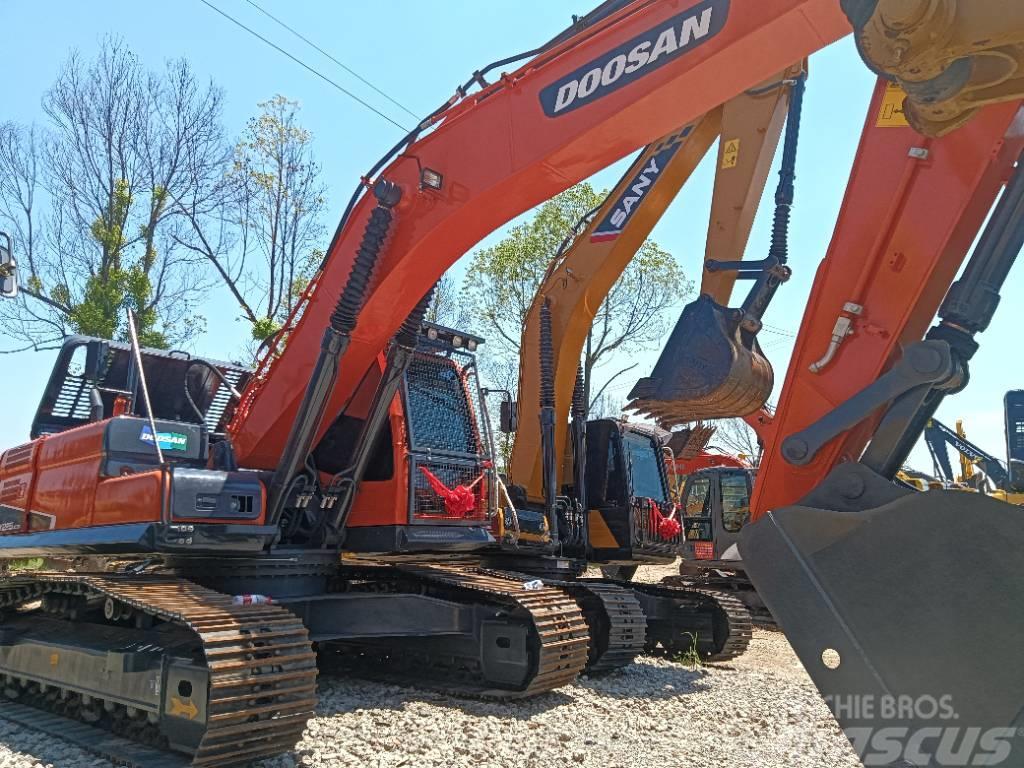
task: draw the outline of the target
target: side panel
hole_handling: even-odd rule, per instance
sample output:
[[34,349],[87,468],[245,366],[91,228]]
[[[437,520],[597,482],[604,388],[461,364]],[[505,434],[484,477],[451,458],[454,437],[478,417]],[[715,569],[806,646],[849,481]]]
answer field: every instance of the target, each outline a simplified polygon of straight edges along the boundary
[[38,458],[40,440],[10,449],[0,456],[0,533],[8,533],[29,530],[30,520],[28,514]]
[[141,522],[157,522],[161,520],[161,513],[165,499],[164,474],[160,469],[148,472],[105,479],[96,486],[92,525],[102,525]]
[[39,451],[37,478],[31,501],[31,512],[53,516],[57,529],[88,526],[91,522],[91,515],[103,454],[103,438],[106,422],[98,422],[51,436],[42,442]]

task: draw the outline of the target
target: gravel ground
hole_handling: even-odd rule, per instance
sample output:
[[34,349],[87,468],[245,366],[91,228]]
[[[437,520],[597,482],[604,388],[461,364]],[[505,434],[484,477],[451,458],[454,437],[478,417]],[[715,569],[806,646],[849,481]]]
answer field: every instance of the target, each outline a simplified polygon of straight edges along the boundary
[[[648,768],[655,766],[698,768],[857,768],[861,765],[781,633],[756,630],[750,650],[732,663],[695,669],[669,661],[643,658],[628,669],[600,678],[586,679],[529,701],[505,704],[465,700],[429,692],[349,679],[322,677],[318,713],[294,753],[258,763],[258,768],[410,767],[541,768],[560,766],[591,768]],[[0,721],[0,768],[107,768],[112,764],[43,734]],[[670,570],[646,569],[641,578],[655,580]]]

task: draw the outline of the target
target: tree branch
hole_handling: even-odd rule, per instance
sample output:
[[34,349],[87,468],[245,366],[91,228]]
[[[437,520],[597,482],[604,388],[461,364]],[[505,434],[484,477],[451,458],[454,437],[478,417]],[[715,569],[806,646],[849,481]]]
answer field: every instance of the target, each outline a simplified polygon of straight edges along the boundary
[[593,408],[600,399],[604,392],[614,379],[627,372],[635,368],[640,364],[635,363],[619,371],[607,380],[601,387],[588,405],[588,412]]

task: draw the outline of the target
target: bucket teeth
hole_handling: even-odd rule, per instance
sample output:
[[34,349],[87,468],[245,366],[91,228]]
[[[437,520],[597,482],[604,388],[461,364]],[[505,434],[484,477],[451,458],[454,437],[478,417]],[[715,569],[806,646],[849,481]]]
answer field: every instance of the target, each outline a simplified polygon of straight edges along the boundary
[[745,416],[761,408],[770,395],[774,381],[771,365],[762,353],[755,337],[741,331],[739,312],[718,304],[705,294],[685,307],[650,376],[639,380],[630,393],[628,407],[653,418],[666,428],[682,423],[699,420]]

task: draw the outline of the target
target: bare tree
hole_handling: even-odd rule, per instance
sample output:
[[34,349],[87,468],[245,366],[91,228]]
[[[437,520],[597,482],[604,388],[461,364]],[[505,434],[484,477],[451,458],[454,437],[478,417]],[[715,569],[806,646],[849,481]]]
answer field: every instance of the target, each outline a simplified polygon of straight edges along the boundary
[[588,414],[589,418],[593,419],[612,418],[617,418],[621,416],[624,404],[622,400],[613,397],[611,393],[604,391],[597,395],[591,403]]
[[30,348],[52,344],[70,331],[113,338],[123,335],[124,308],[133,307],[139,318],[142,342],[153,347],[185,342],[202,328],[202,319],[194,310],[194,298],[203,282],[194,254],[177,247],[173,233],[182,222],[174,199],[202,196],[226,158],[221,124],[222,94],[213,84],[200,85],[185,60],[169,62],[161,73],[147,72],[122,42],[108,37],[93,61],[72,53],[43,99],[46,128],[6,125],[0,132],[0,214],[13,227],[21,260],[27,267],[23,297],[0,310],[0,323],[7,336]]
[[486,386],[494,393],[488,401],[488,410],[491,420],[491,427],[494,437],[497,467],[500,472],[507,472],[511,457],[516,433],[505,433],[500,430],[500,416],[498,391],[508,392],[514,399],[518,377],[518,364],[515,359],[504,356],[482,355],[478,360],[482,380],[486,381]]
[[190,226],[176,236],[178,242],[209,261],[232,294],[245,318],[252,326],[252,339],[262,341],[277,332],[291,313],[324,253],[316,249],[324,230],[320,217],[325,203],[325,190],[320,178],[320,167],[312,155],[312,135],[298,124],[299,104],[279,95],[258,105],[262,112],[251,120],[235,147],[230,171],[222,180],[215,193],[205,200],[180,200]]
[[[613,363],[622,353],[632,353],[651,348],[661,341],[666,329],[667,310],[683,301],[693,290],[692,281],[686,280],[675,259],[649,239],[642,246],[600,306],[587,337],[583,356],[585,397],[591,412],[614,380],[636,368],[636,362],[621,366],[593,393],[594,370],[604,364]],[[610,401],[603,404],[605,409],[611,408]]]
[[716,429],[712,442],[722,449],[732,454],[744,457],[755,466],[759,463],[761,451],[756,433],[742,418],[721,419],[714,422]]
[[464,305],[460,303],[460,299],[454,280],[449,273],[445,273],[437,283],[426,317],[427,321],[440,325],[457,328],[465,328],[468,332],[474,329],[466,327],[467,319]]

